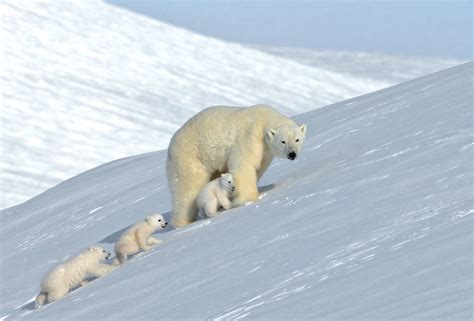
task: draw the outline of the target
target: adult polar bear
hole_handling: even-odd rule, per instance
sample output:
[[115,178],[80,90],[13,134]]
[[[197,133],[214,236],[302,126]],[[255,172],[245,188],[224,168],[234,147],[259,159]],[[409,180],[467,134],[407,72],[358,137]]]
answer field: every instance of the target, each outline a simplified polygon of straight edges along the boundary
[[305,125],[298,126],[293,120],[281,114],[272,107],[264,105],[256,105],[249,108],[220,106],[207,108],[189,119],[175,134],[172,138],[168,149],[167,168],[168,181],[173,200],[172,224],[177,227],[181,227],[195,221],[199,210],[196,203],[197,196],[203,186],[223,173],[230,172],[234,175],[236,195],[232,206],[238,206],[250,202],[256,201],[258,197],[257,181],[264,173],[274,157],[287,158],[293,161],[301,150],[305,137],[306,129]]

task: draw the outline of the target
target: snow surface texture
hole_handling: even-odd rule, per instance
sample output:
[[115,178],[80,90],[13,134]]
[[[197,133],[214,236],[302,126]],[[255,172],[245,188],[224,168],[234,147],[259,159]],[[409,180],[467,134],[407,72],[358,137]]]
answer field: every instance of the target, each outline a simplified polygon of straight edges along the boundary
[[0,48],[1,73],[0,82],[1,115],[0,208],[15,205],[74,175],[110,160],[166,148],[170,137],[184,121],[203,108],[214,105],[235,105],[242,106],[265,103],[275,106],[289,116],[385,87],[393,83],[379,78],[361,77],[333,71],[326,67],[309,66],[242,46],[203,36],[144,17],[98,1],[41,2],[8,0],[0,4],[0,38],[5,45]]
[[470,63],[295,117],[296,122],[308,124],[308,134],[301,158],[295,161],[279,160],[272,164],[260,183],[265,195],[256,203],[227,211],[216,218],[198,221],[182,229],[165,231],[156,235],[165,241],[149,252],[134,258],[118,269],[40,310],[32,310],[32,299],[37,293],[41,277],[52,265],[96,242],[110,250],[124,229],[150,213],[161,212],[169,219],[170,201],[165,174],[166,150],[114,161],[84,173],[57,186],[22,205],[1,211],[0,242],[2,251],[0,317],[8,319],[46,319],[50,320],[203,319],[226,320],[249,319],[333,319],[350,320],[411,319],[416,320],[449,319],[472,320],[473,267],[472,256],[473,229],[472,168],[472,77],[474,64]]
[[279,47],[253,46],[255,48],[276,55],[297,61],[312,66],[317,66],[321,68],[343,74],[348,74],[359,77],[386,82],[394,84],[409,80],[451,67],[467,62],[462,60],[449,58],[410,56],[396,55],[351,51],[316,50],[301,48]]

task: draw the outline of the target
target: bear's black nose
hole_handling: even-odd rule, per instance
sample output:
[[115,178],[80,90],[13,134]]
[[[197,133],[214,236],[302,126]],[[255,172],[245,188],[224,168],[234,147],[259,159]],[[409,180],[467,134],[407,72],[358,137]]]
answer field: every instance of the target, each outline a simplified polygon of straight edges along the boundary
[[294,152],[292,152],[288,154],[288,158],[291,160],[294,160],[296,157],[296,153]]

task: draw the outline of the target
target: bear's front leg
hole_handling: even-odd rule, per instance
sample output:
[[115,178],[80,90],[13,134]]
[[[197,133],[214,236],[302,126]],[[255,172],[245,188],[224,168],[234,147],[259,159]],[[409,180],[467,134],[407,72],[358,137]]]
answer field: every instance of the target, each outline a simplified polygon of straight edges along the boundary
[[271,153],[267,153],[263,158],[259,168],[257,171],[257,180],[259,180],[263,175],[266,171],[270,165],[273,159],[273,155]]
[[90,282],[88,280],[84,280],[80,282],[79,285],[79,286],[83,287],[81,286],[84,286]]
[[147,241],[147,245],[152,246],[158,244],[162,242],[163,241],[155,238],[156,237],[150,236]]
[[153,244],[151,244],[147,241],[151,238],[153,238],[151,235],[152,230],[151,230],[147,228],[143,228],[136,231],[136,238],[137,244],[140,250],[147,251],[151,249]]
[[116,268],[118,267],[116,266],[105,264],[98,263],[100,264],[96,264],[91,271],[88,271],[89,273],[94,275],[98,277],[102,277]]
[[218,202],[219,205],[221,206],[226,210],[230,209],[231,208],[231,204],[226,192],[222,192],[221,190],[221,192],[216,194]]
[[231,201],[230,203],[229,199],[225,198],[223,198],[221,202],[221,206],[226,210],[230,209],[232,207],[231,205]]
[[242,167],[236,170],[230,170],[234,176],[235,188],[236,192],[234,199],[232,203],[232,207],[240,206],[250,202],[255,202],[258,198],[257,176],[256,169],[252,166],[245,166],[247,167]]

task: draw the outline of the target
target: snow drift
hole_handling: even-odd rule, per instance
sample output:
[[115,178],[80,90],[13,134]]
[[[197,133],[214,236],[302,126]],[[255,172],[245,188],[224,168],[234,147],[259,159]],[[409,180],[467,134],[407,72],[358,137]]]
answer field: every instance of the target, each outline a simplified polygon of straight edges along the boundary
[[260,183],[265,196],[256,203],[227,211],[215,219],[201,220],[179,230],[169,230],[156,235],[165,241],[150,252],[132,259],[120,268],[38,311],[32,310],[32,299],[38,290],[41,277],[52,265],[94,243],[100,243],[110,250],[122,230],[151,212],[162,212],[169,218],[170,202],[165,175],[166,150],[114,161],[84,173],[57,186],[21,205],[2,211],[0,230],[2,248],[0,317],[11,319],[85,320],[90,319],[207,319],[224,320],[247,319],[348,319],[352,320],[397,319],[473,319],[473,270],[472,255],[473,230],[472,185],[472,75],[474,64],[470,63],[295,117],[298,122],[306,122],[308,129],[305,150],[298,161],[279,160],[272,164]]

